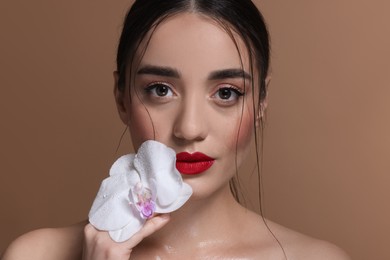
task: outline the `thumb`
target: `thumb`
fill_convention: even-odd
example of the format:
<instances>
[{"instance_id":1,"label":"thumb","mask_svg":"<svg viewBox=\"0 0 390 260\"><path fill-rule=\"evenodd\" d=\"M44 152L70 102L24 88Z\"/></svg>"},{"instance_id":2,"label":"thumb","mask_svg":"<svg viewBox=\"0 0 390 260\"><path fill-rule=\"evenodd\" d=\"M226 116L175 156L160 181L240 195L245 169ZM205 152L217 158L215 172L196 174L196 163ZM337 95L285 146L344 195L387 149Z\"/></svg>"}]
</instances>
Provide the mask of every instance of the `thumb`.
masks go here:
<instances>
[{"instance_id":1,"label":"thumb","mask_svg":"<svg viewBox=\"0 0 390 260\"><path fill-rule=\"evenodd\" d=\"M119 243L115 242L109 237L108 232L99 231L90 224L86 225L84 232L84 237L85 239L83 253L83 260L114 260L129 259L129 258L134 247L138 245L144 238L152 234L163 227L170 219L169 215L165 214L161 215L155 216L145 222L144 226L135 234L128 240L124 242Z\"/></svg>"},{"instance_id":2,"label":"thumb","mask_svg":"<svg viewBox=\"0 0 390 260\"><path fill-rule=\"evenodd\" d=\"M162 215L157 215L147 220L142 228L127 241L125 243L131 248L133 248L138 244L145 238L149 236L157 231L167 224L170 219L170 218L169 214L160 214Z\"/></svg>"}]
</instances>

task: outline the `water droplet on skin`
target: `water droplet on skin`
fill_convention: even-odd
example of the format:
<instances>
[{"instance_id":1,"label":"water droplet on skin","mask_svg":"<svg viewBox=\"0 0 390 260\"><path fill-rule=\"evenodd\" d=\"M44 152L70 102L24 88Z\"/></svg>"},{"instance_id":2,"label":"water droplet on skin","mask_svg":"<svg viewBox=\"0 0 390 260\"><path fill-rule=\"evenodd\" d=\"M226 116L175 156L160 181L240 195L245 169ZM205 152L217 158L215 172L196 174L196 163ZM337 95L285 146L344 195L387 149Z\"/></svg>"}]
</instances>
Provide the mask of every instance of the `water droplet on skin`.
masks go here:
<instances>
[{"instance_id":1,"label":"water droplet on skin","mask_svg":"<svg viewBox=\"0 0 390 260\"><path fill-rule=\"evenodd\" d=\"M170 245L166 245L164 246L166 251L168 252L166 253L172 254L176 253L176 251L174 247Z\"/></svg>"}]
</instances>

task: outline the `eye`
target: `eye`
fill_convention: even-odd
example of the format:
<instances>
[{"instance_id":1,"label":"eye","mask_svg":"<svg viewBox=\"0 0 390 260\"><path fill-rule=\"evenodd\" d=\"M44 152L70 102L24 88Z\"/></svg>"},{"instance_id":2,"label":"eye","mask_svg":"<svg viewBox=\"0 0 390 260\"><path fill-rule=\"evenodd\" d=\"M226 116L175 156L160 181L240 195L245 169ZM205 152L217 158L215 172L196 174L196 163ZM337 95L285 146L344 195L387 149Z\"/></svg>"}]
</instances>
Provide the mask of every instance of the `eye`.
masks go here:
<instances>
[{"instance_id":1,"label":"eye","mask_svg":"<svg viewBox=\"0 0 390 260\"><path fill-rule=\"evenodd\" d=\"M217 91L213 96L217 101L224 104L228 104L233 103L239 99L239 97L243 96L245 94L236 88L228 85L229 86L220 87Z\"/></svg>"},{"instance_id":2,"label":"eye","mask_svg":"<svg viewBox=\"0 0 390 260\"><path fill-rule=\"evenodd\" d=\"M230 99L235 93L233 93L232 89L226 88L222 88L218 90L218 94L219 98L226 100Z\"/></svg>"},{"instance_id":3,"label":"eye","mask_svg":"<svg viewBox=\"0 0 390 260\"><path fill-rule=\"evenodd\" d=\"M157 83L153 83L146 87L146 92L149 93L154 96L159 97L169 97L173 96L173 92L170 86L165 83L159 82L155 82Z\"/></svg>"}]
</instances>

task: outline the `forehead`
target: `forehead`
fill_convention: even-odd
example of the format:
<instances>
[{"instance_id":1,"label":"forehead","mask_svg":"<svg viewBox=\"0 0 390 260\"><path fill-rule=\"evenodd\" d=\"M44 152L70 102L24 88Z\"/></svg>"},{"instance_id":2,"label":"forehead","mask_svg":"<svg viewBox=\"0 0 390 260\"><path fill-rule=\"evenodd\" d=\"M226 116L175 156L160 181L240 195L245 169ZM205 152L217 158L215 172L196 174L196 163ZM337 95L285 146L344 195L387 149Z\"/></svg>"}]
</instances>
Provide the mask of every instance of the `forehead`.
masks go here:
<instances>
[{"instance_id":1,"label":"forehead","mask_svg":"<svg viewBox=\"0 0 390 260\"><path fill-rule=\"evenodd\" d=\"M192 13L182 13L168 18L164 20L156 27L151 30L141 43L139 50L145 50L142 56L139 52L138 55L141 65L148 65L167 66L174 67L189 73L193 73L202 71L213 70L224 68L240 68L243 66L245 70L249 70L248 52L241 38L232 29L228 27L229 33L220 23L209 17L200 14Z\"/></svg>"}]
</instances>

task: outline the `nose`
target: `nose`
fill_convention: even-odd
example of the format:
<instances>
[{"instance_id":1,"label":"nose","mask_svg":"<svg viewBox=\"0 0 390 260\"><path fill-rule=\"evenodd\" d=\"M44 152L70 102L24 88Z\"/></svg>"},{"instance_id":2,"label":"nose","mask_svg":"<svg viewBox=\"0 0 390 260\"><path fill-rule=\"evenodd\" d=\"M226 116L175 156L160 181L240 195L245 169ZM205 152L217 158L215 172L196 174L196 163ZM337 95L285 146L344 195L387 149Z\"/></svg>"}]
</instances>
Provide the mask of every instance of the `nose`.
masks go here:
<instances>
[{"instance_id":1,"label":"nose","mask_svg":"<svg viewBox=\"0 0 390 260\"><path fill-rule=\"evenodd\" d=\"M205 109L205 104L201 104L193 98L192 99L188 99L182 102L181 106L176 118L173 128L173 135L177 138L183 141L201 141L205 139L208 133L207 117Z\"/></svg>"}]
</instances>

